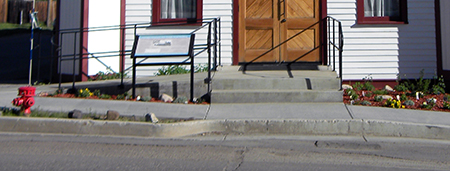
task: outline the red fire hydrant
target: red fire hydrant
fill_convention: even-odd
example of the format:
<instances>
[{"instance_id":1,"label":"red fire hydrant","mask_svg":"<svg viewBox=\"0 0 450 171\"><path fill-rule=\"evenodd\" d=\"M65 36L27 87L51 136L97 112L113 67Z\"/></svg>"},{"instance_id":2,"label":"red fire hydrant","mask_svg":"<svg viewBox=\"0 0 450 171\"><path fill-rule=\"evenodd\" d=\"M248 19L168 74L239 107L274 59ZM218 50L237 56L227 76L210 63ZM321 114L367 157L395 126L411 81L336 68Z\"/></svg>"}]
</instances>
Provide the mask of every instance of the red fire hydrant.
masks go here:
<instances>
[{"instance_id":1,"label":"red fire hydrant","mask_svg":"<svg viewBox=\"0 0 450 171\"><path fill-rule=\"evenodd\" d=\"M21 107L21 110L27 117L30 113L31 115L31 111L30 108L34 105L35 101L33 97L34 95L35 97L35 92L36 88L35 87L27 86L25 87L20 87L19 90L18 96L22 96L16 98L12 101L13 105L20 107Z\"/></svg>"}]
</instances>

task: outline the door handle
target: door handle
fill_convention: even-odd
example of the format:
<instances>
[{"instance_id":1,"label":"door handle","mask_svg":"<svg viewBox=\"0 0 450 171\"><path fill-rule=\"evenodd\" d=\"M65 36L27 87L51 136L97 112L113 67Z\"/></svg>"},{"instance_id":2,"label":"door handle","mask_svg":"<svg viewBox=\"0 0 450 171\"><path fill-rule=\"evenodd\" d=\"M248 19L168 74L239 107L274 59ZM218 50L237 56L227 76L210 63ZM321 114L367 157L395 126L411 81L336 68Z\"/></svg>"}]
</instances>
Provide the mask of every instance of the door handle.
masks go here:
<instances>
[{"instance_id":1,"label":"door handle","mask_svg":"<svg viewBox=\"0 0 450 171\"><path fill-rule=\"evenodd\" d=\"M278 0L278 7L277 5L278 11L278 18L279 22L281 20L282 23L286 21L285 19L286 17L286 0ZM283 3L283 8L281 8L282 4L280 3ZM283 9L283 12L281 12L281 9ZM283 15L283 19L281 19L282 17Z\"/></svg>"},{"instance_id":2,"label":"door handle","mask_svg":"<svg viewBox=\"0 0 450 171\"><path fill-rule=\"evenodd\" d=\"M277 14L278 17L279 22L281 18L281 0L278 0L277 4L277 8L278 16Z\"/></svg>"}]
</instances>

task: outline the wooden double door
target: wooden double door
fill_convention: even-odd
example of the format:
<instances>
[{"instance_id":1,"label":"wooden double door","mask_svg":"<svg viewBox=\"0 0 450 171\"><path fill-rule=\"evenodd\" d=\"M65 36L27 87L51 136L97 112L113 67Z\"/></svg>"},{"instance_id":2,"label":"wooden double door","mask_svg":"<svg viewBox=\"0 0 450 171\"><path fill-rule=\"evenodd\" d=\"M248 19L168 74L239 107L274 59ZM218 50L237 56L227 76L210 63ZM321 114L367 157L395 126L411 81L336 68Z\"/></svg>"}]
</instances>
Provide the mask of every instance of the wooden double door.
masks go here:
<instances>
[{"instance_id":1,"label":"wooden double door","mask_svg":"<svg viewBox=\"0 0 450 171\"><path fill-rule=\"evenodd\" d=\"M320 41L320 24L317 24L310 28L306 29L320 20L320 7L319 0L240 0L239 7L239 63L244 63L249 62L296 34L303 31L303 32L289 41L253 62L290 62L300 58L297 62L320 62L320 48L318 48Z\"/></svg>"}]
</instances>

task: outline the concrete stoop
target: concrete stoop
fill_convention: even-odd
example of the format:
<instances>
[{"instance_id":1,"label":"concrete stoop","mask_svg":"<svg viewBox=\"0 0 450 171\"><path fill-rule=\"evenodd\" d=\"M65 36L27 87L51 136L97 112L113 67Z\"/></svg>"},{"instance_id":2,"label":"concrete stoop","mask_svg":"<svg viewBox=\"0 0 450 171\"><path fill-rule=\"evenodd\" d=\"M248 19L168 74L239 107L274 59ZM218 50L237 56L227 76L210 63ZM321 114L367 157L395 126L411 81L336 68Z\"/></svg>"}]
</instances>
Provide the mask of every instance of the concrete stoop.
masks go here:
<instances>
[{"instance_id":1,"label":"concrete stoop","mask_svg":"<svg viewBox=\"0 0 450 171\"><path fill-rule=\"evenodd\" d=\"M336 76L336 72L326 71L304 71L300 70L298 71L292 71L293 78L289 77L287 71L250 71L245 74L233 71L240 74L221 73L220 70L212 82L211 103L288 103L311 102L342 102L343 91L339 91L339 80Z\"/></svg>"}]
</instances>

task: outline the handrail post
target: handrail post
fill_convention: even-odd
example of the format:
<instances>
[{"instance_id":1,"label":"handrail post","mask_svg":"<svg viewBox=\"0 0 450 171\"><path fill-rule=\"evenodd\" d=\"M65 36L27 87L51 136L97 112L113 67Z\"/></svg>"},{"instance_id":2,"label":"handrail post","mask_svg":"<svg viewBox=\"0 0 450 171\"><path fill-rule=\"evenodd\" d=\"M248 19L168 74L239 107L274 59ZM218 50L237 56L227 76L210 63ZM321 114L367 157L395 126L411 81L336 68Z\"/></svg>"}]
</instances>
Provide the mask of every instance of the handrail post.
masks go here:
<instances>
[{"instance_id":1,"label":"handrail post","mask_svg":"<svg viewBox=\"0 0 450 171\"><path fill-rule=\"evenodd\" d=\"M336 35L335 28L335 24L336 22L333 18L333 44L335 45L336 41L336 37L335 33ZM335 60L336 56L335 52L335 48L333 48L333 71L336 71L336 62Z\"/></svg>"},{"instance_id":2,"label":"handrail post","mask_svg":"<svg viewBox=\"0 0 450 171\"><path fill-rule=\"evenodd\" d=\"M125 62L124 57L125 59L125 41L126 37L125 32L125 27L122 25L120 25L121 39L120 56L119 54L120 60L120 66L121 81L120 88L124 88L124 76Z\"/></svg>"},{"instance_id":3,"label":"handrail post","mask_svg":"<svg viewBox=\"0 0 450 171\"><path fill-rule=\"evenodd\" d=\"M136 57L132 56L133 60L132 58L132 98L136 98Z\"/></svg>"},{"instance_id":4,"label":"handrail post","mask_svg":"<svg viewBox=\"0 0 450 171\"><path fill-rule=\"evenodd\" d=\"M193 102L194 102L194 71L195 73L194 68L194 54L193 49L192 49L190 57L191 59L191 66L190 81L190 101Z\"/></svg>"},{"instance_id":5,"label":"handrail post","mask_svg":"<svg viewBox=\"0 0 450 171\"><path fill-rule=\"evenodd\" d=\"M328 68L331 64L331 42L330 40L331 36L330 19L331 18L327 17L327 21L328 35L327 39L328 45L327 49L328 53Z\"/></svg>"},{"instance_id":6,"label":"handrail post","mask_svg":"<svg viewBox=\"0 0 450 171\"><path fill-rule=\"evenodd\" d=\"M75 71L76 66L75 68L76 64L76 49L77 43L76 45L77 40L76 42L77 38L77 34L75 31L74 36L74 45L73 49L74 47L73 54L73 71L72 75L73 79L72 82L73 80L72 85L72 89L75 90L75 73L76 69Z\"/></svg>"},{"instance_id":7,"label":"handrail post","mask_svg":"<svg viewBox=\"0 0 450 171\"><path fill-rule=\"evenodd\" d=\"M342 26L342 22L332 17L328 16L328 37L329 45L333 45L334 46L329 46L328 53L330 57L331 55L331 49L333 52L333 71L336 71L336 50L338 50L339 70L338 77L340 80L340 90L342 90L343 76L343 53L344 39ZM336 34L338 34L338 38L338 42L336 42ZM337 24L338 29L337 31L339 32L336 33L336 22ZM333 33L329 33L331 32L330 26L331 27L333 27L332 32ZM333 22L332 26L331 26L330 21ZM331 39L331 34L332 34L332 38Z\"/></svg>"},{"instance_id":8,"label":"handrail post","mask_svg":"<svg viewBox=\"0 0 450 171\"><path fill-rule=\"evenodd\" d=\"M63 49L62 45L63 37L64 33L59 33L60 35L58 45L60 49L59 48L58 57L58 67L59 77L59 81L58 90L62 89L61 88L62 78L62 74L61 70L62 71L61 67L62 63L62 49Z\"/></svg>"},{"instance_id":9,"label":"handrail post","mask_svg":"<svg viewBox=\"0 0 450 171\"><path fill-rule=\"evenodd\" d=\"M217 32L217 20L215 17L214 22L214 65L213 70L216 71L217 69L217 37L218 39Z\"/></svg>"},{"instance_id":10,"label":"handrail post","mask_svg":"<svg viewBox=\"0 0 450 171\"><path fill-rule=\"evenodd\" d=\"M208 85L208 94L210 94L211 88L210 84L211 82L211 28L212 30L211 26L212 24L210 21L208 28L207 44L208 60L208 77L206 81L207 81Z\"/></svg>"},{"instance_id":11,"label":"handrail post","mask_svg":"<svg viewBox=\"0 0 450 171\"><path fill-rule=\"evenodd\" d=\"M132 98L136 98L136 57L133 55L130 56L133 58L132 63ZM134 38L136 38L137 26L137 24L134 24Z\"/></svg>"},{"instance_id":12,"label":"handrail post","mask_svg":"<svg viewBox=\"0 0 450 171\"><path fill-rule=\"evenodd\" d=\"M344 89L342 88L342 84L343 81L342 74L343 76L342 69L343 71L342 67L343 63L342 59L343 51L343 37L342 26L341 22L338 23L339 27L339 40L340 38L339 47L339 69L340 85L340 90Z\"/></svg>"},{"instance_id":13,"label":"handrail post","mask_svg":"<svg viewBox=\"0 0 450 171\"><path fill-rule=\"evenodd\" d=\"M219 27L218 35L219 37L219 66L222 66L221 49L221 41L222 43L221 38L221 21L220 16L218 19L219 23L218 21Z\"/></svg>"}]
</instances>

